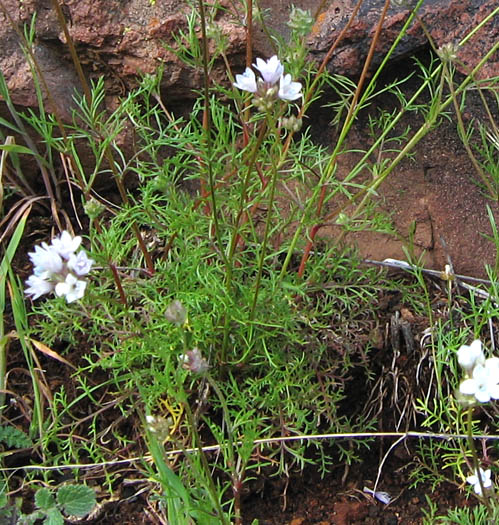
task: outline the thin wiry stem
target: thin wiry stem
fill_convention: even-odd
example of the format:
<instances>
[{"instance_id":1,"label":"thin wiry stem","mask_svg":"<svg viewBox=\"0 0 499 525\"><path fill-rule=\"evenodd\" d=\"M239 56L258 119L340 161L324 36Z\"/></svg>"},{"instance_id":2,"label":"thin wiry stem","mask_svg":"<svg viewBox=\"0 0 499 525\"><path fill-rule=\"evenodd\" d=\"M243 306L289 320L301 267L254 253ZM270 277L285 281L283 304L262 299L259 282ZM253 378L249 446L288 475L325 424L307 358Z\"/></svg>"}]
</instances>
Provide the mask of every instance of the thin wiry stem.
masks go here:
<instances>
[{"instance_id":1,"label":"thin wiry stem","mask_svg":"<svg viewBox=\"0 0 499 525\"><path fill-rule=\"evenodd\" d=\"M410 431L405 432L376 432L342 433L318 434L285 436L257 439L252 441L252 445L266 445L286 443L297 441L312 441L335 440L343 439L351 440L393 438L397 439L401 438L405 439L428 439L447 440L452 439L467 440L469 435L457 433L453 434ZM71 464L59 465L55 466L33 465L22 466L24 470L35 470L46 471L68 469L84 469L123 464L137 463L145 461L151 462L153 458L148 455L119 460L101 462L99 463ZM179 449L165 451L165 455L176 456L201 450L196 447L183 450ZM218 444L201 447L202 452L218 452L226 446ZM499 435L476 434L473 439L499 441ZM0 468L0 472L10 472L20 469L17 467L10 467L6 468ZM234 445L242 445L242 442L238 441Z\"/></svg>"},{"instance_id":2,"label":"thin wiry stem","mask_svg":"<svg viewBox=\"0 0 499 525\"><path fill-rule=\"evenodd\" d=\"M207 34L206 27L206 14L203 0L198 1L201 25L202 49L203 75L203 97L204 101L203 122L203 132L206 157L204 164L206 168L208 176L209 190L211 201L213 222L215 230L215 234L218 245L219 251L225 263L227 263L225 253L223 249L221 237L215 188L215 180L211 161L212 151L211 128L209 91L209 55Z\"/></svg>"},{"instance_id":3,"label":"thin wiry stem","mask_svg":"<svg viewBox=\"0 0 499 525\"><path fill-rule=\"evenodd\" d=\"M353 122L354 116L357 112L360 95L370 67L388 9L390 5L390 0L386 0L376 28L360 77L341 132L338 140L338 144L342 144ZM304 273L307 261L314 243L315 237L322 225L321 221L313 226L310 232L309 238L298 270L298 276L302 277ZM319 219L322 213L322 209L325 198L328 185L324 183L321 189L316 214ZM338 147L336 147L327 170L330 174L334 171L338 154Z\"/></svg>"}]
</instances>

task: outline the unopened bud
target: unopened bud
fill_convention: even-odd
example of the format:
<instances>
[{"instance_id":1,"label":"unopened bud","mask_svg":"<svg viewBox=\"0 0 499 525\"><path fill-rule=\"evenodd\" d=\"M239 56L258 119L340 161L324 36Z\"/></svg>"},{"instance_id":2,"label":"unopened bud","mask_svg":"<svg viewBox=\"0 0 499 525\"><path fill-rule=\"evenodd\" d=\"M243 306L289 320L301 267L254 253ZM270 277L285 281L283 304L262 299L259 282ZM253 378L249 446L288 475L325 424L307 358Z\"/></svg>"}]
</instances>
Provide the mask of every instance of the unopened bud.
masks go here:
<instances>
[{"instance_id":1,"label":"unopened bud","mask_svg":"<svg viewBox=\"0 0 499 525\"><path fill-rule=\"evenodd\" d=\"M311 30L314 23L314 19L310 12L310 11L301 9L294 6L292 6L289 20L287 24L293 31L297 36L305 36L309 34Z\"/></svg>"},{"instance_id":2,"label":"unopened bud","mask_svg":"<svg viewBox=\"0 0 499 525\"><path fill-rule=\"evenodd\" d=\"M183 325L186 321L187 317L187 313L185 308L179 300L174 300L168 307L165 313L165 316L168 321L179 326Z\"/></svg>"},{"instance_id":3,"label":"unopened bud","mask_svg":"<svg viewBox=\"0 0 499 525\"><path fill-rule=\"evenodd\" d=\"M445 62L452 62L456 60L457 56L458 48L459 46L452 42L448 42L450 43L445 44L439 48L437 52L441 60Z\"/></svg>"},{"instance_id":4,"label":"unopened bud","mask_svg":"<svg viewBox=\"0 0 499 525\"><path fill-rule=\"evenodd\" d=\"M335 222L339 225L347 225L350 221L350 219L348 215L343 212L340 212L337 217Z\"/></svg>"},{"instance_id":5,"label":"unopened bud","mask_svg":"<svg viewBox=\"0 0 499 525\"><path fill-rule=\"evenodd\" d=\"M146 420L147 428L150 432L156 436L160 441L164 441L168 437L170 433L170 429L173 425L173 421L171 417L165 418L158 416L147 415L145 419Z\"/></svg>"},{"instance_id":6,"label":"unopened bud","mask_svg":"<svg viewBox=\"0 0 499 525\"><path fill-rule=\"evenodd\" d=\"M201 374L207 371L209 368L208 362L203 358L200 350L196 347L192 350L188 351L184 354L180 356L182 363L183 368L190 371L194 373Z\"/></svg>"},{"instance_id":7,"label":"unopened bud","mask_svg":"<svg viewBox=\"0 0 499 525\"><path fill-rule=\"evenodd\" d=\"M92 198L86 202L84 206L84 210L86 214L89 218L93 220L99 217L106 207L102 203Z\"/></svg>"},{"instance_id":8,"label":"unopened bud","mask_svg":"<svg viewBox=\"0 0 499 525\"><path fill-rule=\"evenodd\" d=\"M281 121L282 126L286 129L290 131L297 132L301 129L302 125L302 119L300 119L293 115L294 116L288 117L283 117Z\"/></svg>"},{"instance_id":9,"label":"unopened bud","mask_svg":"<svg viewBox=\"0 0 499 525\"><path fill-rule=\"evenodd\" d=\"M256 97L253 99L253 103L258 110L264 113L269 111L272 109L273 103L273 102L265 97Z\"/></svg>"}]
</instances>

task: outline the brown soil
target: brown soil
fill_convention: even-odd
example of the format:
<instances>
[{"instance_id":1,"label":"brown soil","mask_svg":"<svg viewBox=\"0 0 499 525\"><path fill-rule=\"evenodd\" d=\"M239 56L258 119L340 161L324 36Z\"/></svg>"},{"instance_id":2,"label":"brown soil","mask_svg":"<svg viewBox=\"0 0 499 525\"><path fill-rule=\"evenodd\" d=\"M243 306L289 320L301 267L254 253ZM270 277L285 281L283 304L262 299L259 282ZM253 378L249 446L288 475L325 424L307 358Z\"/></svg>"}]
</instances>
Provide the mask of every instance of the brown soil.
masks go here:
<instances>
[{"instance_id":1,"label":"brown soil","mask_svg":"<svg viewBox=\"0 0 499 525\"><path fill-rule=\"evenodd\" d=\"M355 464L349 469L342 465L323 478L311 469L306 469L302 477L290 480L286 487L274 487L270 482L261 493L252 495L245 503L245 523L251 524L251 520L257 518L260 525L402 525L420 525L424 516L422 510L428 508L425 495L429 496L432 501L438 502L439 514L445 515L449 508L457 506L462 507L468 505L461 492L455 487L446 483L433 492L424 486L414 489L409 488L407 464L413 459L411 453L403 447L384 464L383 471L378 488L389 493L394 499L392 503L385 505L362 491L365 486L372 488L374 484L383 452L389 447L390 443L384 443L368 454L360 464Z\"/></svg>"},{"instance_id":2,"label":"brown soil","mask_svg":"<svg viewBox=\"0 0 499 525\"><path fill-rule=\"evenodd\" d=\"M491 227L487 212L489 206L497 222L499 215L499 205L487 195L456 131L454 111L450 108L451 121L446 118L416 146L413 157L401 162L378 189L378 206L391 217L397 236L369 232L356 232L348 235L348 242L356 245L364 258L379 260L387 258L406 259L405 249L417 257L422 256L426 267L442 271L450 259L456 273L477 277L486 277L485 264L493 265L495 261L495 248L493 242L485 237L491 235ZM363 148L373 143L367 132L367 115L361 115L354 126L348 146L351 150ZM476 122L487 122L483 107L478 98L471 95L467 96L468 107L464 115L465 126L473 125L477 137ZM344 178L359 158L359 154L345 153L339 159L338 179ZM411 125L411 136L422 122L420 118L408 113L401 121L396 130L400 131ZM384 79L388 82L396 75L400 78L410 73L412 67L411 62L397 65L396 71L388 72ZM377 108L391 111L397 107L393 97L388 95L377 99ZM321 237L337 239L341 228L332 224L321 229ZM317 131L316 140L327 145L334 144L335 139L334 132ZM316 130L327 130L328 118L320 111L310 119L317 122ZM420 80L414 76L404 87L405 94L412 93Z\"/></svg>"}]
</instances>

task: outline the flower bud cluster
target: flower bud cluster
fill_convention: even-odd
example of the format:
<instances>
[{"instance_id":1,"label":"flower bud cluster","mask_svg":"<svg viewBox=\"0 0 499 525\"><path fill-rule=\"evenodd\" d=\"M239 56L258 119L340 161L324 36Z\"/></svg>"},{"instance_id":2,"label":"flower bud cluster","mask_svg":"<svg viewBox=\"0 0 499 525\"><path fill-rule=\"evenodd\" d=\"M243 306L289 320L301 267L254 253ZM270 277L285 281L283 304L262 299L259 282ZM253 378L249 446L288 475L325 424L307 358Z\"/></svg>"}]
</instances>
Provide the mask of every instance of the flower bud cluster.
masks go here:
<instances>
[{"instance_id":1,"label":"flower bud cluster","mask_svg":"<svg viewBox=\"0 0 499 525\"><path fill-rule=\"evenodd\" d=\"M262 111L267 111L271 109L277 97L282 100L292 101L298 99L302 96L301 90L302 86L300 82L293 82L290 74L284 74L284 69L278 58L275 55L266 61L258 57L254 66L260 73L261 77L257 79L255 73L251 68L247 67L244 73L236 75L236 81L233 85L239 89L255 94L254 104Z\"/></svg>"},{"instance_id":2,"label":"flower bud cluster","mask_svg":"<svg viewBox=\"0 0 499 525\"><path fill-rule=\"evenodd\" d=\"M452 42L442 45L437 51L437 52L442 61L447 62L453 62L457 60L459 46Z\"/></svg>"},{"instance_id":3,"label":"flower bud cluster","mask_svg":"<svg viewBox=\"0 0 499 525\"><path fill-rule=\"evenodd\" d=\"M94 261L88 257L83 249L76 253L82 241L80 236L72 237L67 231L63 231L60 236L54 238L49 246L45 241L39 246L35 246L34 252L27 253L33 265L33 273L26 281L28 287L24 292L34 300L43 295L53 292L58 296L64 296L68 304L83 297L88 282L81 277L86 276L90 271Z\"/></svg>"},{"instance_id":4,"label":"flower bud cluster","mask_svg":"<svg viewBox=\"0 0 499 525\"><path fill-rule=\"evenodd\" d=\"M465 372L466 378L460 383L459 390L460 394L464 396L464 400L475 402L486 403L493 399L499 399L499 358L495 357L486 359L482 348L482 344L480 340L475 340L469 345L462 345L457 352L458 356L458 362Z\"/></svg>"},{"instance_id":5,"label":"flower bud cluster","mask_svg":"<svg viewBox=\"0 0 499 525\"><path fill-rule=\"evenodd\" d=\"M147 424L147 428L151 433L155 435L158 440L162 442L167 439L170 433L170 430L173 425L173 421L171 417L164 418L161 416L146 415L145 419Z\"/></svg>"},{"instance_id":6,"label":"flower bud cluster","mask_svg":"<svg viewBox=\"0 0 499 525\"><path fill-rule=\"evenodd\" d=\"M93 220L99 217L105 209L105 206L94 198L91 198L85 203L84 208L85 212L89 218Z\"/></svg>"},{"instance_id":7,"label":"flower bud cluster","mask_svg":"<svg viewBox=\"0 0 499 525\"><path fill-rule=\"evenodd\" d=\"M287 23L288 27L292 29L296 36L303 37L307 36L311 31L315 21L313 16L311 15L310 11L299 8L292 6L291 9L289 21Z\"/></svg>"},{"instance_id":8,"label":"flower bud cluster","mask_svg":"<svg viewBox=\"0 0 499 525\"><path fill-rule=\"evenodd\" d=\"M301 118L297 118L297 117L293 115L289 117L283 117L280 122L283 127L289 131L298 132L301 128L303 123Z\"/></svg>"}]
</instances>

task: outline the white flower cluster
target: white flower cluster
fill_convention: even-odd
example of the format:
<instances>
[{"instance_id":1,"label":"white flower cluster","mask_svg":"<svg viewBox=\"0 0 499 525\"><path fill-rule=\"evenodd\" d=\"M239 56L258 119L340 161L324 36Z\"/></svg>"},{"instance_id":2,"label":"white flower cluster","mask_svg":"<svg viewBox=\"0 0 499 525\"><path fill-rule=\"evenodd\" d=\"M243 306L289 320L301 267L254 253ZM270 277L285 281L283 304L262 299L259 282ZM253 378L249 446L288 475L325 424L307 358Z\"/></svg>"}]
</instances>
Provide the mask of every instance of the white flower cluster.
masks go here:
<instances>
[{"instance_id":1,"label":"white flower cluster","mask_svg":"<svg viewBox=\"0 0 499 525\"><path fill-rule=\"evenodd\" d=\"M256 79L255 73L251 68L247 67L244 73L236 75L236 81L233 85L242 90L256 94L262 99L269 102L277 96L279 99L290 101L296 100L302 96L301 90L302 86L300 82L293 82L290 74L284 74L284 69L278 58L275 55L266 61L258 57L254 66L260 73L261 78ZM277 88L277 82L279 82L279 88Z\"/></svg>"},{"instance_id":2,"label":"white flower cluster","mask_svg":"<svg viewBox=\"0 0 499 525\"><path fill-rule=\"evenodd\" d=\"M480 340L475 340L469 345L462 345L457 352L458 356L458 362L463 369L467 377L462 381L459 387L460 393L470 398L474 397L479 403L486 403L493 399L499 399L499 358L495 357L485 358Z\"/></svg>"},{"instance_id":3,"label":"white flower cluster","mask_svg":"<svg viewBox=\"0 0 499 525\"><path fill-rule=\"evenodd\" d=\"M482 488L476 469L474 474L467 477L466 480L469 484L473 485L474 490L477 495L483 496L482 492ZM484 470L479 466L479 473L482 483L484 489L488 489L492 486L491 473L491 469Z\"/></svg>"},{"instance_id":4,"label":"white flower cluster","mask_svg":"<svg viewBox=\"0 0 499 525\"><path fill-rule=\"evenodd\" d=\"M63 231L60 236L53 239L50 245L44 242L39 246L35 246L34 252L27 253L33 265L33 273L26 281L28 287L24 292L33 299L54 291L57 296L65 296L67 302L70 303L83 297L88 282L80 278L87 275L90 271L94 261L88 257L82 249L76 254L82 240L80 236L72 237L67 231Z\"/></svg>"}]
</instances>

